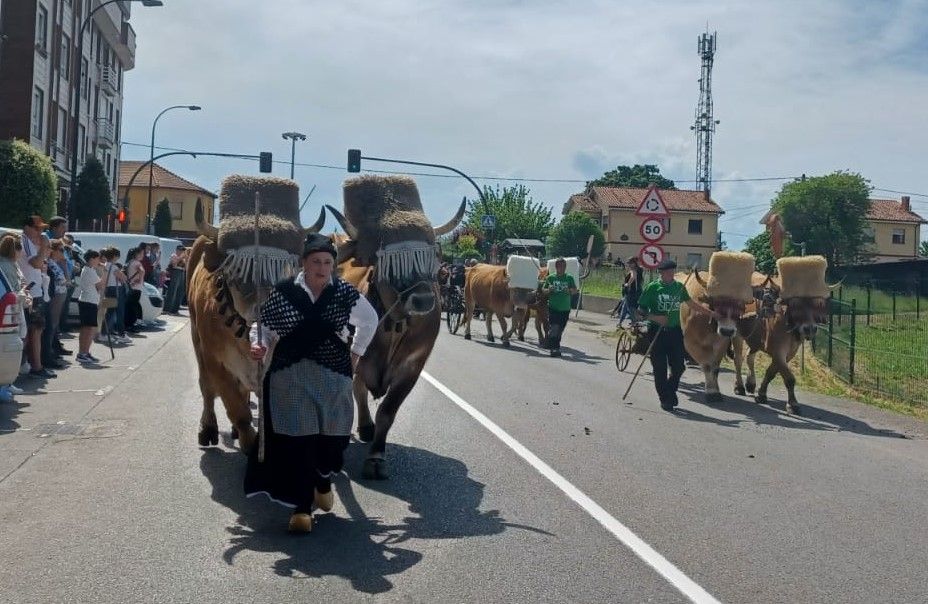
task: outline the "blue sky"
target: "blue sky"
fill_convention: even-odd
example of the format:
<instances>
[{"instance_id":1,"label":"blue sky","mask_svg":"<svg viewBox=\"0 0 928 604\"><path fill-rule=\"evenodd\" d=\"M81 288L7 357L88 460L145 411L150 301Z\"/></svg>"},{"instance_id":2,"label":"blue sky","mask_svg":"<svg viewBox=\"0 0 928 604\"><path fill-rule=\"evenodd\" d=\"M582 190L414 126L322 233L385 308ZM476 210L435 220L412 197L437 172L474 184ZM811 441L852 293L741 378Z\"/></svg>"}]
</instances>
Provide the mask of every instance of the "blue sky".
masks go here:
<instances>
[{"instance_id":1,"label":"blue sky","mask_svg":"<svg viewBox=\"0 0 928 604\"><path fill-rule=\"evenodd\" d=\"M165 0L164 8L133 7L132 23L138 33L137 68L127 73L123 140L146 146L123 146L124 159L147 158L151 121L164 106L185 103L203 105L202 112L171 111L158 122L158 146L245 153L272 151L276 160L290 161L290 146L279 134L294 129L310 136L297 146L297 162L343 167L348 147L361 148L365 154L450 164L474 175L502 178L589 180L618 164L657 163L665 176L681 181L695 178L695 141L690 129L698 96L699 59L695 40L707 27L719 33L713 81L716 119L722 120L715 137L713 176L720 180L821 174L839 169L858 171L879 188L928 193L924 145L928 137L928 0L864 2L846 0L601 2L406 0L384 2L280 0ZM722 221L723 238L735 249L759 229L758 221L781 182L716 182L712 196L727 212ZM304 223L311 223L323 202L340 206L344 170L296 166L296 178L304 195L317 186L304 211ZM214 191L227 173L257 173L257 163L235 160L171 158L163 163L180 174ZM434 222L444 222L471 187L459 179L417 177L426 210ZM526 182L536 200L559 209L583 184ZM912 196L914 210L928 217L928 196ZM276 164L275 175L289 176L289 165ZM898 194L874 190L874 197L899 198Z\"/></svg>"}]
</instances>

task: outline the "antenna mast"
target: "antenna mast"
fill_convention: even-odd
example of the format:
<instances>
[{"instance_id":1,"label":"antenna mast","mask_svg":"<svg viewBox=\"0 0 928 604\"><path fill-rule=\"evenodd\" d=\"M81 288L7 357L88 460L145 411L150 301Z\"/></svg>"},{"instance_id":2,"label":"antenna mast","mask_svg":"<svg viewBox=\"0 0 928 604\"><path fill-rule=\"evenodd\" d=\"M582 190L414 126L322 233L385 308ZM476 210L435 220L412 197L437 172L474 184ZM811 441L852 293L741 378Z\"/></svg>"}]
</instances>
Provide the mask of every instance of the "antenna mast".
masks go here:
<instances>
[{"instance_id":1,"label":"antenna mast","mask_svg":"<svg viewBox=\"0 0 928 604\"><path fill-rule=\"evenodd\" d=\"M698 105L695 114L695 122L691 129L695 131L697 144L697 157L696 168L697 190L705 191L708 196L711 189L712 161L712 137L716 127L720 122L714 119L711 83L712 70L716 48L716 31L711 34L707 32L698 37L698 53L701 58L701 75L699 80L700 94Z\"/></svg>"}]
</instances>

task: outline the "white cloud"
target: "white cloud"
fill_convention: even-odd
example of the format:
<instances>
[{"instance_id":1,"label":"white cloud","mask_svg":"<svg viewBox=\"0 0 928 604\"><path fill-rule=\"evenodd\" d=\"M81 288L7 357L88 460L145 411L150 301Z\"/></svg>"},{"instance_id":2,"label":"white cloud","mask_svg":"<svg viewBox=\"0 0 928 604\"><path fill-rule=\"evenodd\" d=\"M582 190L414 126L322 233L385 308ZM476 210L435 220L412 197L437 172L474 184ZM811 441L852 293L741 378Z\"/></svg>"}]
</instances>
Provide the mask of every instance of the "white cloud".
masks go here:
<instances>
[{"instance_id":1,"label":"white cloud","mask_svg":"<svg viewBox=\"0 0 928 604\"><path fill-rule=\"evenodd\" d=\"M644 2L394 1L384 3L226 0L166 0L164 9L134 9L132 21L138 33L137 69L127 74L124 140L147 142L152 118L164 106L177 103L201 103L203 112L166 115L158 125L159 145L251 153L271 149L278 160L289 159L289 145L279 133L296 129L311 137L297 148L298 162L344 165L346 148L357 147L370 154L451 164L473 174L586 180L620 163L657 163L668 178L693 179L696 148L689 129L698 96L696 38L708 26L720 32L713 84L719 125L714 153L715 178L816 174L837 169L858 170L882 188L924 191L922 142L928 138L923 112L928 103L925 32L928 16L924 0L874 3L838 0L773 2L709 1ZM717 183L712 194L733 218L722 225L733 233L751 234L760 228L748 208L770 200L777 183ZM182 174L214 190L225 173L257 170L252 163L202 158L165 161ZM343 171L298 167L297 178L304 190L319 185L303 216L312 220L321 202L339 204ZM434 220L443 220L471 187L459 180L419 178L424 201ZM531 184L535 198L558 208L582 184ZM145 149L125 148L126 158L145 157Z\"/></svg>"}]
</instances>

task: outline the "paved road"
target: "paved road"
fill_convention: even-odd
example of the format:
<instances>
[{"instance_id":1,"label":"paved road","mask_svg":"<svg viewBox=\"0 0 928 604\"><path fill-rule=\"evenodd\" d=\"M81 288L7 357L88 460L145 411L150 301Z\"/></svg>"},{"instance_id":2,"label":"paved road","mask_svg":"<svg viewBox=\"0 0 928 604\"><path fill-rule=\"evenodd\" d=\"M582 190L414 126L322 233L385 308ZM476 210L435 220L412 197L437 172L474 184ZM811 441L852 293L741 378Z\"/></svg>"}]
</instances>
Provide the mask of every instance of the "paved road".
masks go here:
<instances>
[{"instance_id":1,"label":"paved road","mask_svg":"<svg viewBox=\"0 0 928 604\"><path fill-rule=\"evenodd\" d=\"M850 403L803 395L809 414L797 419L735 397L711 409L696 400L696 391L689 388L677 415L658 410L649 379L642 379L625 405L619 398L629 378L614 371L611 346L594 333L596 320L569 328L564 359L548 359L531 344L505 349L482 342L478 325L471 343L443 332L423 379L402 408L388 450L393 478L383 483L359 479L363 445L351 445L346 476L336 484L340 502L332 514L320 515L312 535L293 538L284 532L288 511L264 501L243 499L240 486L245 461L229 442L207 451L195 447L199 404L189 332L184 319L172 318L164 332L148 334L102 370L71 368L45 386L54 392L20 397L17 407L0 406L0 600L7 602L276 602L284 600L438 602L681 602L704 593L725 602L927 602L928 432L923 424Z\"/></svg>"}]
</instances>

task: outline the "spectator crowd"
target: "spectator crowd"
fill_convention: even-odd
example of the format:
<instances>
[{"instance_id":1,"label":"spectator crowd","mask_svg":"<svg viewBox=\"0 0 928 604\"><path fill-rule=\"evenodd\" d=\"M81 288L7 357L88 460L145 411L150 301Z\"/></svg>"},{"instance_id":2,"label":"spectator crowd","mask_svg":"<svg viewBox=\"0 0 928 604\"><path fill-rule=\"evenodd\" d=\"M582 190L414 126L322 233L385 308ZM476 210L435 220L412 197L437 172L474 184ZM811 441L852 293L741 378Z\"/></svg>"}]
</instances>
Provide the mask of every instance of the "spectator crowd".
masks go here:
<instances>
[{"instance_id":1,"label":"spectator crowd","mask_svg":"<svg viewBox=\"0 0 928 604\"><path fill-rule=\"evenodd\" d=\"M141 302L146 282L157 288L164 294L164 312L176 315L185 302L187 249L178 245L163 268L160 245L141 243L122 258L120 250L111 246L78 254L64 218L55 216L46 223L40 216L31 216L23 224L21 233L10 232L0 235L0 269L11 290L19 295L19 335L24 340L20 380L32 378L48 380L58 377L56 371L68 368L71 355L80 366L96 366L102 361L92 351L93 342L111 347L132 345L131 336L164 323L161 319L144 320ZM76 353L61 342L72 321L69 312L72 299L77 304L78 344ZM0 402L8 402L24 390L13 384L0 384Z\"/></svg>"}]
</instances>

